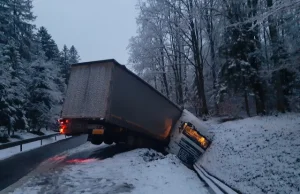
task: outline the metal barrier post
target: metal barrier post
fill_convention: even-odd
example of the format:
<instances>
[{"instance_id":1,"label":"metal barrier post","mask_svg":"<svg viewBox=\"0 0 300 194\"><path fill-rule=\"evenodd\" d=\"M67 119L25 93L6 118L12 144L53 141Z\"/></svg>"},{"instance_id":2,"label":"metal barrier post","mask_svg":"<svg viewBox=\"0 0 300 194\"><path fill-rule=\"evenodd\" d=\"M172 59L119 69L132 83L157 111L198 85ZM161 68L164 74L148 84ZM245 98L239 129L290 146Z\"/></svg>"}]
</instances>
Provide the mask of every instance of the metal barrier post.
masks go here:
<instances>
[{"instance_id":1,"label":"metal barrier post","mask_svg":"<svg viewBox=\"0 0 300 194\"><path fill-rule=\"evenodd\" d=\"M57 140L57 136L53 136L55 137L55 142Z\"/></svg>"},{"instance_id":2,"label":"metal barrier post","mask_svg":"<svg viewBox=\"0 0 300 194\"><path fill-rule=\"evenodd\" d=\"M20 152L22 152L22 144L20 144Z\"/></svg>"},{"instance_id":3,"label":"metal barrier post","mask_svg":"<svg viewBox=\"0 0 300 194\"><path fill-rule=\"evenodd\" d=\"M42 138L41 140L41 147L42 145Z\"/></svg>"}]
</instances>

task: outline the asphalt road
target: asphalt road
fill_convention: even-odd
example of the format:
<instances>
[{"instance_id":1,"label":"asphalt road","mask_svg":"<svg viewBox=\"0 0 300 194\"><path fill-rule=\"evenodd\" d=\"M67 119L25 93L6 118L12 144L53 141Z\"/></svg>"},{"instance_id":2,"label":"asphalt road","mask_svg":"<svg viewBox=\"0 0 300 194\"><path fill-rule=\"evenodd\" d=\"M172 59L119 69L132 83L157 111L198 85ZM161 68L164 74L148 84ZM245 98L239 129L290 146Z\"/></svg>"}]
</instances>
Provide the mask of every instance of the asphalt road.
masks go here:
<instances>
[{"instance_id":1,"label":"asphalt road","mask_svg":"<svg viewBox=\"0 0 300 194\"><path fill-rule=\"evenodd\" d=\"M75 153L66 157L62 162L62 163L74 160L80 160L93 159L97 159L101 160L112 157L117 154L131 150L129 148L121 147L123 146L111 145L112 146L107 145L102 147L99 146L99 148L90 149L78 152Z\"/></svg>"},{"instance_id":2,"label":"asphalt road","mask_svg":"<svg viewBox=\"0 0 300 194\"><path fill-rule=\"evenodd\" d=\"M34 169L42 162L47 159L62 152L76 147L83 144L87 141L87 136L85 135L74 137L59 141L55 143L46 145L42 147L29 151L21 153L6 159L0 161L0 191L4 189L17 181Z\"/></svg>"}]
</instances>

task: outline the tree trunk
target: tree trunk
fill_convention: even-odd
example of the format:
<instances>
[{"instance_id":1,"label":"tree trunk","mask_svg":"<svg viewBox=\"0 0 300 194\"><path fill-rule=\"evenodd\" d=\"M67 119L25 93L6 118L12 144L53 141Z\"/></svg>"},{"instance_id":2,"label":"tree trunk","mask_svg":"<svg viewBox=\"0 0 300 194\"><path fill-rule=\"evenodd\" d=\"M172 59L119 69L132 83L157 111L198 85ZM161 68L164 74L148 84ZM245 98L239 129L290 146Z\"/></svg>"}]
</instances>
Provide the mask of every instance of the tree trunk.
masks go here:
<instances>
[{"instance_id":1,"label":"tree trunk","mask_svg":"<svg viewBox=\"0 0 300 194\"><path fill-rule=\"evenodd\" d=\"M7 131L8 132L8 136L10 136L11 132L11 127L9 125Z\"/></svg>"},{"instance_id":2,"label":"tree trunk","mask_svg":"<svg viewBox=\"0 0 300 194\"><path fill-rule=\"evenodd\" d=\"M178 64L177 62L179 72L178 73L178 77L179 75L178 80L179 78L178 87L178 94L179 98L178 100L180 105L182 106L184 105L183 98L184 98L183 95L183 87L182 83L183 85L182 72L182 58L180 40L179 35L175 35L177 36L177 40L176 42L178 49Z\"/></svg>"},{"instance_id":3,"label":"tree trunk","mask_svg":"<svg viewBox=\"0 0 300 194\"><path fill-rule=\"evenodd\" d=\"M250 117L250 112L248 98L247 90L245 90L244 93L245 106L246 110L247 116Z\"/></svg>"},{"instance_id":4,"label":"tree trunk","mask_svg":"<svg viewBox=\"0 0 300 194\"><path fill-rule=\"evenodd\" d=\"M169 88L167 80L166 72L164 72L163 75L163 82L164 84L167 97L170 98Z\"/></svg>"},{"instance_id":5,"label":"tree trunk","mask_svg":"<svg viewBox=\"0 0 300 194\"><path fill-rule=\"evenodd\" d=\"M256 104L256 109L257 115L265 115L266 112L265 107L265 100L263 88L261 83L256 82L254 85L255 100Z\"/></svg>"},{"instance_id":6,"label":"tree trunk","mask_svg":"<svg viewBox=\"0 0 300 194\"><path fill-rule=\"evenodd\" d=\"M166 72L165 61L163 49L163 46L161 49L161 54L160 52L161 56L161 62L163 69L163 82L164 84L167 97L170 98L169 90L169 86L168 85ZM163 43L162 39L161 38L160 41L162 47Z\"/></svg>"},{"instance_id":7,"label":"tree trunk","mask_svg":"<svg viewBox=\"0 0 300 194\"><path fill-rule=\"evenodd\" d=\"M261 83L261 79L259 75L259 71L261 66L260 55L256 54L250 56L250 60L251 66L255 69L256 73L253 77L252 80L252 87L254 91L256 107L256 111L258 115L261 114L265 115L265 106L264 91ZM249 37L250 41L248 42L252 42L252 46L250 48L254 54L257 50L261 50L261 43L258 37L259 37L259 28L257 25L253 30L249 32ZM258 5L258 0L253 0L250 2L249 0L248 5L251 11L249 13L249 18L258 16L257 15ZM251 29L252 24L247 28Z\"/></svg>"},{"instance_id":8,"label":"tree trunk","mask_svg":"<svg viewBox=\"0 0 300 194\"><path fill-rule=\"evenodd\" d=\"M274 64L275 68L278 68L280 64L279 63L279 53L278 53L280 45L279 37L277 29L277 27L273 18L273 16L269 16L268 18L269 28L270 37L272 45L273 59ZM281 80L281 75L280 70L276 70L275 75L275 85L277 106L277 110L283 113L284 113L286 109L285 105L284 100L283 88ZM273 6L273 0L265 0L267 1L267 5L269 8Z\"/></svg>"},{"instance_id":9,"label":"tree trunk","mask_svg":"<svg viewBox=\"0 0 300 194\"><path fill-rule=\"evenodd\" d=\"M157 83L157 78L158 77L154 76L154 86L156 90L158 90Z\"/></svg>"},{"instance_id":10,"label":"tree trunk","mask_svg":"<svg viewBox=\"0 0 300 194\"><path fill-rule=\"evenodd\" d=\"M199 101L200 102L195 104L199 104L198 108L197 106L198 112L199 115L197 116L203 116L201 115L200 115L203 111L202 107L199 105L201 105L200 100L201 102L201 90L199 82L199 74L197 70L196 68L195 72L196 70L195 76L196 74L195 84L197 89L197 93Z\"/></svg>"},{"instance_id":11,"label":"tree trunk","mask_svg":"<svg viewBox=\"0 0 300 194\"><path fill-rule=\"evenodd\" d=\"M190 29L192 44L193 55L194 57L196 69L196 73L198 74L197 85L198 92L199 98L202 102L202 108L201 112L203 115L207 115L208 114L208 110L205 93L204 88L204 82L203 69L203 65L201 62L201 52L199 46L199 41L198 32L195 26L192 15L189 16L190 22ZM194 10L193 9L193 3L191 0L189 1L190 7L190 11Z\"/></svg>"},{"instance_id":12,"label":"tree trunk","mask_svg":"<svg viewBox=\"0 0 300 194\"><path fill-rule=\"evenodd\" d=\"M208 110L206 98L204 86L204 82L203 71L199 69L200 73L199 71L199 81L200 95L202 99L202 114L204 115L208 115Z\"/></svg>"},{"instance_id":13,"label":"tree trunk","mask_svg":"<svg viewBox=\"0 0 300 194\"><path fill-rule=\"evenodd\" d=\"M209 40L210 50L211 59L212 63L211 68L213 80L214 103L216 114L217 115L219 115L219 109L217 101L217 87L216 89L217 81L216 71L215 50L215 44L213 36L214 27L213 18L213 14L211 9L213 6L213 0L210 0L208 4L208 2L205 2L207 6L206 10L207 30ZM211 11L208 11L209 10Z\"/></svg>"},{"instance_id":14,"label":"tree trunk","mask_svg":"<svg viewBox=\"0 0 300 194\"><path fill-rule=\"evenodd\" d=\"M285 106L283 90L282 86L281 77L281 72L278 70L275 75L275 80L276 78L275 83L276 90L277 104L277 110L281 112L281 113L285 113L286 112L286 108Z\"/></svg>"},{"instance_id":15,"label":"tree trunk","mask_svg":"<svg viewBox=\"0 0 300 194\"><path fill-rule=\"evenodd\" d=\"M213 85L214 90L216 87L216 70L215 53L215 44L213 36L214 29L213 16L212 10L211 10L213 6L213 0L208 1L210 2L209 8L207 6L206 10L208 10L206 11L207 19L206 17L207 23L207 30L209 41L210 47L210 51L212 63L212 67ZM210 11L208 11L209 9Z\"/></svg>"},{"instance_id":16,"label":"tree trunk","mask_svg":"<svg viewBox=\"0 0 300 194\"><path fill-rule=\"evenodd\" d=\"M243 74L242 82L243 80L243 84L245 88L244 89L244 99L246 112L248 117L250 117L250 110L249 105L248 94L248 90L246 84L246 79L244 75Z\"/></svg>"}]
</instances>

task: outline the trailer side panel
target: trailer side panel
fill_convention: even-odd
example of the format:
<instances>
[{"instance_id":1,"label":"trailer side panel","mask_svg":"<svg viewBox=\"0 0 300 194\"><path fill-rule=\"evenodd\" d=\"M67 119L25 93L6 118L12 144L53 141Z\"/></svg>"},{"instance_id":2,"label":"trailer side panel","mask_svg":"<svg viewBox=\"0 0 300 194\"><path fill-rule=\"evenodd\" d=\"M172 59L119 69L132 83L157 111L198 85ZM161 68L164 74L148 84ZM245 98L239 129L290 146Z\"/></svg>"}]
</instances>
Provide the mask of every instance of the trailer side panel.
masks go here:
<instances>
[{"instance_id":1,"label":"trailer side panel","mask_svg":"<svg viewBox=\"0 0 300 194\"><path fill-rule=\"evenodd\" d=\"M171 129L181 114L181 109L167 99L140 78L128 70L124 67L119 65L115 65L113 72L112 87L110 96L109 121L123 127L129 128L138 132L150 135L155 138L160 139L164 139L168 137Z\"/></svg>"}]
</instances>

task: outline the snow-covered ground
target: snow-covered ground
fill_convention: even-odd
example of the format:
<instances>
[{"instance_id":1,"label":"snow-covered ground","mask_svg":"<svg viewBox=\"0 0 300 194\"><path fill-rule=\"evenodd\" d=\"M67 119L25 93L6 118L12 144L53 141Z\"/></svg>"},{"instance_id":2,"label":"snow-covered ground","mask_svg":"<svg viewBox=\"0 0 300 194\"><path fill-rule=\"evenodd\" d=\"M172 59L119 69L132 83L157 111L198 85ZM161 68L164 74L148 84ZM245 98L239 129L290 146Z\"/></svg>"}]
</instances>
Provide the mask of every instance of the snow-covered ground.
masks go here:
<instances>
[{"instance_id":1,"label":"snow-covered ground","mask_svg":"<svg viewBox=\"0 0 300 194\"><path fill-rule=\"evenodd\" d=\"M50 163L54 161L60 165L50 167L51 170L38 170L44 167L40 167L35 171L46 171L46 173L35 173L35 175L30 177L15 189L9 192L14 194L25 193L63 193L67 194L88 193L101 193L117 193L150 194L157 193L162 194L166 193L179 194L183 193L188 194L208 194L208 191L204 184L200 181L195 172L192 171L185 167L177 157L173 155L169 155L165 156L152 150L146 149L135 150L119 154L107 159L101 160L94 158L66 160L65 156L57 156L46 161L42 166L47 166L46 163ZM69 151L67 155L81 153L90 149L99 149L87 142L87 143L79 147Z\"/></svg>"},{"instance_id":2,"label":"snow-covered ground","mask_svg":"<svg viewBox=\"0 0 300 194\"><path fill-rule=\"evenodd\" d=\"M9 148L2 150L0 150L0 160L10 157L16 154L20 153L20 146L16 146L14 147ZM15 132L15 135L17 135L22 138L21 139L11 138L9 138L10 142L13 142L28 139L38 137L40 136L31 133L19 132ZM41 142L40 141L36 141L34 142L22 145L22 148L23 152L26 151L28 151L41 146ZM54 137L47 139L42 140L42 146L45 145L55 142L59 140L65 139L65 137L64 135L60 135L56 137L56 139L55 141L55 137ZM49 135L54 133L56 132L50 131L46 131L46 130L42 132L46 135Z\"/></svg>"},{"instance_id":3,"label":"snow-covered ground","mask_svg":"<svg viewBox=\"0 0 300 194\"><path fill-rule=\"evenodd\" d=\"M246 194L274 193L286 194L289 193L300 194L300 114L284 114L284 115L261 117L256 117L219 124L212 122L207 122L211 127L211 132L214 133L214 139L210 147L197 163L198 165L202 165L208 172L224 181L231 186Z\"/></svg>"}]
</instances>

